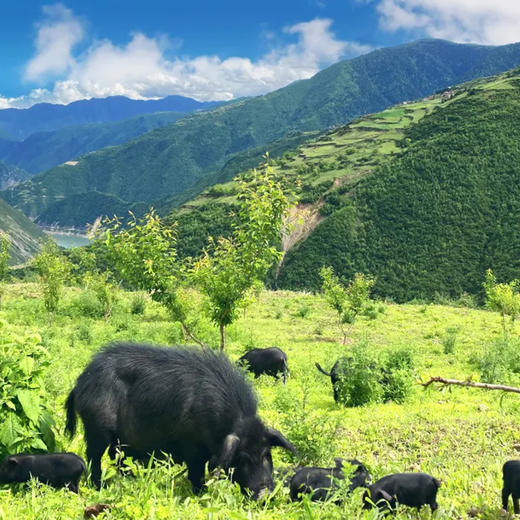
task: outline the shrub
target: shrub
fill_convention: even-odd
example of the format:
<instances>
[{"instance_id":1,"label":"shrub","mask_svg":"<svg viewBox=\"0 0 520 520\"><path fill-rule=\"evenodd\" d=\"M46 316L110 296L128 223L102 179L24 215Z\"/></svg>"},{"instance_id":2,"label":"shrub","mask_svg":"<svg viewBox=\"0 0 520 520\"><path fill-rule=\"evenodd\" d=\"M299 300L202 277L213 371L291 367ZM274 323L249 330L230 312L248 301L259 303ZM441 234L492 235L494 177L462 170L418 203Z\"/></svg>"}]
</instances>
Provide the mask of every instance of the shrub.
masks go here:
<instances>
[{"instance_id":1,"label":"shrub","mask_svg":"<svg viewBox=\"0 0 520 520\"><path fill-rule=\"evenodd\" d=\"M73 300L72 305L78 315L86 317L94 318L98 318L103 316L103 309L101 303L94 292L89 289L85 289Z\"/></svg>"},{"instance_id":2,"label":"shrub","mask_svg":"<svg viewBox=\"0 0 520 520\"><path fill-rule=\"evenodd\" d=\"M520 374L520 341L516 339L499 338L486 346L480 359L476 360L481 373L481 381L487 383L511 383L515 375Z\"/></svg>"},{"instance_id":3,"label":"shrub","mask_svg":"<svg viewBox=\"0 0 520 520\"><path fill-rule=\"evenodd\" d=\"M40 276L40 280L43 292L45 308L50 312L56 311L61 297L62 288L65 280L70 272L70 264L67 259L60 254L56 243L50 240L44 244L41 252L34 258L34 265Z\"/></svg>"},{"instance_id":4,"label":"shrub","mask_svg":"<svg viewBox=\"0 0 520 520\"><path fill-rule=\"evenodd\" d=\"M446 332L442 339L443 350L445 354L452 354L455 349L455 345L458 333L458 328L451 327L446 329Z\"/></svg>"},{"instance_id":5,"label":"shrub","mask_svg":"<svg viewBox=\"0 0 520 520\"><path fill-rule=\"evenodd\" d=\"M131 314L136 315L143 315L145 311L146 307L146 300L145 296L141 293L136 293L132 298L130 308Z\"/></svg>"},{"instance_id":6,"label":"shrub","mask_svg":"<svg viewBox=\"0 0 520 520\"><path fill-rule=\"evenodd\" d=\"M383 389L380 380L380 371L377 360L371 352L366 342L362 342L352 347L351 356L342 366L340 380L337 385L339 401L346 406L353 407L378 402L382 399L383 393Z\"/></svg>"},{"instance_id":7,"label":"shrub","mask_svg":"<svg viewBox=\"0 0 520 520\"><path fill-rule=\"evenodd\" d=\"M412 353L409 348L404 347L391 351L388 355L385 363L381 372L382 374L381 382L383 389L383 402L392 401L398 403L403 403L410 394L413 387L413 358Z\"/></svg>"},{"instance_id":8,"label":"shrub","mask_svg":"<svg viewBox=\"0 0 520 520\"><path fill-rule=\"evenodd\" d=\"M40 337L36 334L20 336L12 331L4 321L0 323L0 458L12 453L46 451L53 451L55 447L55 439L53 429L54 422L45 405L45 394L43 382L43 372L48 363L48 354L46 349L40 345Z\"/></svg>"}]
</instances>

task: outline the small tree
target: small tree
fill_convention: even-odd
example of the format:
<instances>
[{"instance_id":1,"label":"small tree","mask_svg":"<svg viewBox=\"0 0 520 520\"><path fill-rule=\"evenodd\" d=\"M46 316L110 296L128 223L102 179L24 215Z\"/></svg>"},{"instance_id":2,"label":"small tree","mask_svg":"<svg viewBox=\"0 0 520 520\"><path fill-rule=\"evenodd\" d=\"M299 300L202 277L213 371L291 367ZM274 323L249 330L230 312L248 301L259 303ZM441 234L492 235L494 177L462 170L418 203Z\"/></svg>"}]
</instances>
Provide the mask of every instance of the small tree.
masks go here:
<instances>
[{"instance_id":1,"label":"small tree","mask_svg":"<svg viewBox=\"0 0 520 520\"><path fill-rule=\"evenodd\" d=\"M52 312L56 311L61 296L63 285L70 271L71 267L69 261L60 253L57 245L54 241L50 240L44 244L41 251L34 259L34 265L39 274L43 292L44 302L47 311Z\"/></svg>"},{"instance_id":2,"label":"small tree","mask_svg":"<svg viewBox=\"0 0 520 520\"><path fill-rule=\"evenodd\" d=\"M361 273L356 273L352 281L345 287L334 272L333 267L323 267L320 271L320 276L322 279L322 288L326 301L336 312L338 317L338 322L343 335L343 344L345 344L347 336L351 329L357 317L366 307L370 300L370 294L374 281L372 278ZM345 327L347 324L351 326L347 330Z\"/></svg>"},{"instance_id":3,"label":"small tree","mask_svg":"<svg viewBox=\"0 0 520 520\"><path fill-rule=\"evenodd\" d=\"M192 273L193 279L207 299L207 310L210 318L220 329L220 349L225 350L225 328L234 321L240 308L244 306L251 292L260 287L263 279L273 264L281 259L283 254L277 247L282 231L284 218L289 207L289 203L281 185L275 178L272 168L267 165L263 172L254 171L248 183L242 179L239 183L239 207L237 222L234 226L231 238L212 240L199 261L195 263Z\"/></svg>"},{"instance_id":4,"label":"small tree","mask_svg":"<svg viewBox=\"0 0 520 520\"><path fill-rule=\"evenodd\" d=\"M486 272L485 281L483 285L486 295L486 303L487 307L500 313L502 320L502 327L505 340L509 332L513 328L515 320L520 316L520 281L516 279L508 283L497 284L495 275L489 268ZM507 323L507 317L509 317L509 327Z\"/></svg>"},{"instance_id":5,"label":"small tree","mask_svg":"<svg viewBox=\"0 0 520 520\"><path fill-rule=\"evenodd\" d=\"M130 219L124 227L120 218L106 219L99 233L100 237L95 247L102 249L107 261L118 278L137 290L142 290L148 292L153 300L165 305L174 320L180 323L184 334L201 345L201 342L193 335L187 322L187 311L182 299L178 297L178 291L183 280L184 267L178 260L177 251L176 224L169 226L164 225L159 217L152 208L144 217L136 218L134 214L130 212Z\"/></svg>"},{"instance_id":6,"label":"small tree","mask_svg":"<svg viewBox=\"0 0 520 520\"><path fill-rule=\"evenodd\" d=\"M4 289L3 285L8 275L8 271L9 267L8 264L10 253L11 242L7 234L0 232L0 305Z\"/></svg>"}]
</instances>

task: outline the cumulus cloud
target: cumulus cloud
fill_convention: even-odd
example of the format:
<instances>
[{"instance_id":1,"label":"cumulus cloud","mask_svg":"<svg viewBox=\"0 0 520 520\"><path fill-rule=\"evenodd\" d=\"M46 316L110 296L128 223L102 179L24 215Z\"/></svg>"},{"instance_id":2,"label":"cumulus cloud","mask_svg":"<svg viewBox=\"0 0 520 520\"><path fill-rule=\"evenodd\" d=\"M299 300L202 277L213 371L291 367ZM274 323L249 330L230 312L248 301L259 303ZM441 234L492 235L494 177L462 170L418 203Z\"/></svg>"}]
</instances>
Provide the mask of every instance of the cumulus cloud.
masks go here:
<instances>
[{"instance_id":1,"label":"cumulus cloud","mask_svg":"<svg viewBox=\"0 0 520 520\"><path fill-rule=\"evenodd\" d=\"M11 99L0 97L0 107L12 106L21 107L44 101L66 104L79 99L122 95L137 99L159 98L172 94L184 95L201 100L227 100L243 96L262 94L284 86L296 80L309 78L321 69L345 57L350 57L370 51L372 47L337 39L332 30L332 20L318 18L284 28L283 33L294 41L284 45L279 44L268 53L256 60L245 57L232 57L224 59L213 55L206 55L189 58L179 56L167 59L172 53L166 38L153 38L141 33L133 33L126 45L116 45L108 40L94 41L79 55L73 56L73 48L84 36L83 27L69 10L59 4L46 10L46 19L39 27L36 54L27 66L26 77L36 79L51 73L63 72L62 77L55 81L52 88L34 90L27 96ZM68 39L63 38L65 24L74 29ZM56 50L60 46L60 56Z\"/></svg>"},{"instance_id":2,"label":"cumulus cloud","mask_svg":"<svg viewBox=\"0 0 520 520\"><path fill-rule=\"evenodd\" d=\"M43 20L37 24L38 30L35 44L36 48L36 54L29 62L25 68L24 79L31 81L38 81L47 77L65 72L75 63L72 54L73 48L84 39L85 33L83 25L79 19L73 15L72 11L61 4L46 5L42 8L44 16Z\"/></svg>"},{"instance_id":3,"label":"cumulus cloud","mask_svg":"<svg viewBox=\"0 0 520 520\"><path fill-rule=\"evenodd\" d=\"M391 31L395 31L400 29L418 31L431 37L448 39L454 41L498 45L516 42L520 40L520 0L379 0L377 4L377 10L380 16L380 24L382 28Z\"/></svg>"}]
</instances>

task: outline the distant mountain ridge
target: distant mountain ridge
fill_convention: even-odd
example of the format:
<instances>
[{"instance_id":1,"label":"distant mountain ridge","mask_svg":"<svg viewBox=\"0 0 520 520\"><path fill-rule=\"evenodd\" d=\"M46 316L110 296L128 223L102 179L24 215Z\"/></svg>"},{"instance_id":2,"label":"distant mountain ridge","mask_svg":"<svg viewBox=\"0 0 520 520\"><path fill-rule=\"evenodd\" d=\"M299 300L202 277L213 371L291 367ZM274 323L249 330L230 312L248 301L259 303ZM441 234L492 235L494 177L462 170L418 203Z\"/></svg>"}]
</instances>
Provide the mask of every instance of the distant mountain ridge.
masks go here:
<instances>
[{"instance_id":1,"label":"distant mountain ridge","mask_svg":"<svg viewBox=\"0 0 520 520\"><path fill-rule=\"evenodd\" d=\"M13 108L0 110L0 137L4 139L23 140L37 132L44 132L57 130L65 127L89 123L102 123L118 121L139 115L160 112L177 112L185 114L218 106L220 102L200 102L188 97L172 95L158 100L135 100L122 96L113 96L105 98L95 98L73 102L67 105L44 103L34 105L26 109L17 109Z\"/></svg>"},{"instance_id":2,"label":"distant mountain ridge","mask_svg":"<svg viewBox=\"0 0 520 520\"><path fill-rule=\"evenodd\" d=\"M107 197L115 197L118 202L150 204L159 199L182 200L182 195L199 186L201 192L206 186L204 180L213 178L222 183L227 178L219 174L228 164L254 148L268 150L270 144L292 132L322 131L347 122L363 114L372 113L406 100L419 99L434 92L473 78L495 74L520 65L520 44L493 47L453 43L441 40L422 40L397 47L380 49L354 59L340 62L318 73L311 79L297 82L269 94L236 102L207 112L192 114L171 125L152 131L126 144L86 155L75 165L54 168L0 194L11 204L43 223L42 215L52 215L53 222L66 226L76 217L69 212L73 205L64 203L70 198L89 193L92 206L89 215L97 214L95 193L104 194L99 208L106 212ZM229 179L237 172L228 171Z\"/></svg>"},{"instance_id":3,"label":"distant mountain ridge","mask_svg":"<svg viewBox=\"0 0 520 520\"><path fill-rule=\"evenodd\" d=\"M47 132L39 132L32 134L23 141L11 141L0 139L0 159L19 167L34 175L93 151L99 150L108 146L119 145L152 130L173 123L187 114L177 112L161 112L149 114L141 114L132 118L119 121L104 123L88 123L81 125L71 126Z\"/></svg>"}]
</instances>

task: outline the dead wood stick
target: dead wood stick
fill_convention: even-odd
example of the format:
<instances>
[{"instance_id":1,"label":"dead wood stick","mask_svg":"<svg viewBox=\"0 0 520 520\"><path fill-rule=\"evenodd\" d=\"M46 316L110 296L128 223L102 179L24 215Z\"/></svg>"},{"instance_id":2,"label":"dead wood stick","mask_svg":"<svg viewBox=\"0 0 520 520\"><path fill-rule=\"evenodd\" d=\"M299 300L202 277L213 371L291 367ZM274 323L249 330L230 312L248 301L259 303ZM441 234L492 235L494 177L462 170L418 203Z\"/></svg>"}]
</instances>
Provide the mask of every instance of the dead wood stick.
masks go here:
<instances>
[{"instance_id":1,"label":"dead wood stick","mask_svg":"<svg viewBox=\"0 0 520 520\"><path fill-rule=\"evenodd\" d=\"M421 383L423 387L427 387L433 383L440 383L446 385L454 385L470 387L482 388L492 390L501 390L507 392L520 393L520 388L497 384L493 384L477 382L467 381L462 381L454 379L448 379L440 377L432 377L429 381L425 383Z\"/></svg>"}]
</instances>

